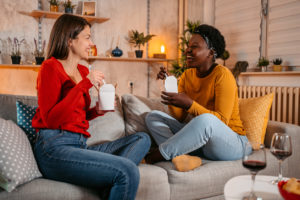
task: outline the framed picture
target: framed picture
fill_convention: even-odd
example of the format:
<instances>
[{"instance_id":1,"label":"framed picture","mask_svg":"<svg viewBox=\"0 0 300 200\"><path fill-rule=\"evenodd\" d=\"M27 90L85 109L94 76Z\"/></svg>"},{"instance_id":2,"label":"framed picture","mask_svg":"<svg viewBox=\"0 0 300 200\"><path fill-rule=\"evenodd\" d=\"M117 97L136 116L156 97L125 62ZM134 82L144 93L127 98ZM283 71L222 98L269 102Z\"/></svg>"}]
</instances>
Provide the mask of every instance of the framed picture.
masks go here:
<instances>
[{"instance_id":1,"label":"framed picture","mask_svg":"<svg viewBox=\"0 0 300 200\"><path fill-rule=\"evenodd\" d=\"M96 1L83 1L82 4L82 15L92 16L96 16Z\"/></svg>"}]
</instances>

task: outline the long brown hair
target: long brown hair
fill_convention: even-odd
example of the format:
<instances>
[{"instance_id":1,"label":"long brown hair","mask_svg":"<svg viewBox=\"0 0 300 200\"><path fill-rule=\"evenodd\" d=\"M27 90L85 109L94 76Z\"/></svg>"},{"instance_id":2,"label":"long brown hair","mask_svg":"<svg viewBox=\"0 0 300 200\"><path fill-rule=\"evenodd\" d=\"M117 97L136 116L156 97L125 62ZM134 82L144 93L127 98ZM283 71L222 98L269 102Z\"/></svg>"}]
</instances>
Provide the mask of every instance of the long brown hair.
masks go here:
<instances>
[{"instance_id":1,"label":"long brown hair","mask_svg":"<svg viewBox=\"0 0 300 200\"><path fill-rule=\"evenodd\" d=\"M69 52L68 43L69 39L75 39L82 30L87 26L91 27L91 24L86 20L83 18L78 16L67 14L62 14L56 21L52 29L49 40L48 44L47 55L47 59L54 57L57 59L61 59L63 60L67 58L69 54Z\"/></svg>"}]
</instances>

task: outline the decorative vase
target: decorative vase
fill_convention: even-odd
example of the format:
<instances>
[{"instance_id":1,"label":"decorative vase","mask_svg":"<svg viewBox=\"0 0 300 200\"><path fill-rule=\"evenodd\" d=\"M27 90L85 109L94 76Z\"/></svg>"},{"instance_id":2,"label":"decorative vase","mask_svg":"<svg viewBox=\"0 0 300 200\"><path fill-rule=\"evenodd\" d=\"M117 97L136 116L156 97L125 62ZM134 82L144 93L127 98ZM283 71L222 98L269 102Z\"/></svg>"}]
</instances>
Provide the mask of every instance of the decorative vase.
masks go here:
<instances>
[{"instance_id":1,"label":"decorative vase","mask_svg":"<svg viewBox=\"0 0 300 200\"><path fill-rule=\"evenodd\" d=\"M21 56L11 56L12 62L12 64L20 64L21 58Z\"/></svg>"},{"instance_id":2,"label":"decorative vase","mask_svg":"<svg viewBox=\"0 0 300 200\"><path fill-rule=\"evenodd\" d=\"M73 11L73 8L69 7L65 7L65 13L71 13L72 15Z\"/></svg>"},{"instance_id":3,"label":"decorative vase","mask_svg":"<svg viewBox=\"0 0 300 200\"><path fill-rule=\"evenodd\" d=\"M267 66L261 66L261 70L262 72L266 72L267 70Z\"/></svg>"},{"instance_id":4,"label":"decorative vase","mask_svg":"<svg viewBox=\"0 0 300 200\"><path fill-rule=\"evenodd\" d=\"M53 12L58 12L58 5L50 5L50 11Z\"/></svg>"},{"instance_id":5,"label":"decorative vase","mask_svg":"<svg viewBox=\"0 0 300 200\"><path fill-rule=\"evenodd\" d=\"M135 50L136 58L142 58L143 56L143 50Z\"/></svg>"},{"instance_id":6,"label":"decorative vase","mask_svg":"<svg viewBox=\"0 0 300 200\"><path fill-rule=\"evenodd\" d=\"M121 57L123 55L123 51L122 50L118 48L118 46L116 46L116 47L113 51L112 49L112 55L115 57Z\"/></svg>"},{"instance_id":7,"label":"decorative vase","mask_svg":"<svg viewBox=\"0 0 300 200\"><path fill-rule=\"evenodd\" d=\"M282 71L282 65L273 65L273 71Z\"/></svg>"},{"instance_id":8,"label":"decorative vase","mask_svg":"<svg viewBox=\"0 0 300 200\"><path fill-rule=\"evenodd\" d=\"M41 65L44 60L44 57L35 57L36 63L37 65Z\"/></svg>"}]
</instances>

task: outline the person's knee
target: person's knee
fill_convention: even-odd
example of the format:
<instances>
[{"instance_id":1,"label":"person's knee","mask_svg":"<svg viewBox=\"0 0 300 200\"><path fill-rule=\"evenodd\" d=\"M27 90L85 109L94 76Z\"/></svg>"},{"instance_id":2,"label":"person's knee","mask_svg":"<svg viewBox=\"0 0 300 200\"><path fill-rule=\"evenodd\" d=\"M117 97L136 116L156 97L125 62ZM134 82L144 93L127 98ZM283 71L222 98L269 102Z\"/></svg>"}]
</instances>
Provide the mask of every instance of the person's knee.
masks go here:
<instances>
[{"instance_id":1,"label":"person's knee","mask_svg":"<svg viewBox=\"0 0 300 200\"><path fill-rule=\"evenodd\" d=\"M203 114L202 114L194 118L193 120L198 121L196 122L204 125L208 125L212 123L217 117L214 115L209 113L205 113Z\"/></svg>"},{"instance_id":2,"label":"person's knee","mask_svg":"<svg viewBox=\"0 0 300 200\"><path fill-rule=\"evenodd\" d=\"M150 149L151 144L151 140L150 136L146 133L142 132L137 132L139 133L135 133L140 137L140 139L142 142L144 147L147 148L149 147Z\"/></svg>"},{"instance_id":3,"label":"person's knee","mask_svg":"<svg viewBox=\"0 0 300 200\"><path fill-rule=\"evenodd\" d=\"M162 114L161 113L163 112L156 110L154 110L150 112L146 115L145 120L145 121L148 126L151 122L156 121L156 120L161 118Z\"/></svg>"}]
</instances>

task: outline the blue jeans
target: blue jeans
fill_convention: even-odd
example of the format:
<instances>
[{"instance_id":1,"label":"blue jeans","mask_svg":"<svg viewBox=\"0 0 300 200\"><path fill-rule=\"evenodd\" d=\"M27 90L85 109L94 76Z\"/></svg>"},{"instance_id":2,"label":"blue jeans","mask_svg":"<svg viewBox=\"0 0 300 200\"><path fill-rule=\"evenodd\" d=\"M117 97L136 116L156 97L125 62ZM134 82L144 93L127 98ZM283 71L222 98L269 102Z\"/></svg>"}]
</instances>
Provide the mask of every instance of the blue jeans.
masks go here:
<instances>
[{"instance_id":1,"label":"blue jeans","mask_svg":"<svg viewBox=\"0 0 300 200\"><path fill-rule=\"evenodd\" d=\"M185 154L189 154L207 158L213 160L235 160L243 158L243 150L248 140L246 136L243 136L236 133L219 119L214 115L206 113L193 118L188 124L181 123L174 118L163 112L159 111L151 111L146 117L146 124L151 134L158 145L162 155L167 161L177 156Z\"/></svg>"},{"instance_id":2,"label":"blue jeans","mask_svg":"<svg viewBox=\"0 0 300 200\"><path fill-rule=\"evenodd\" d=\"M121 138L117 140L93 146L87 146L85 137L81 134L60 130L43 129L39 131L37 142L34 149L35 156L40 170L44 177L50 179L79 185L106 191L109 193L107 198L111 200L131 200L135 199L136 194L139 182L139 170L137 166L144 157L148 151L151 143L150 138L147 134L141 132Z\"/></svg>"}]
</instances>

